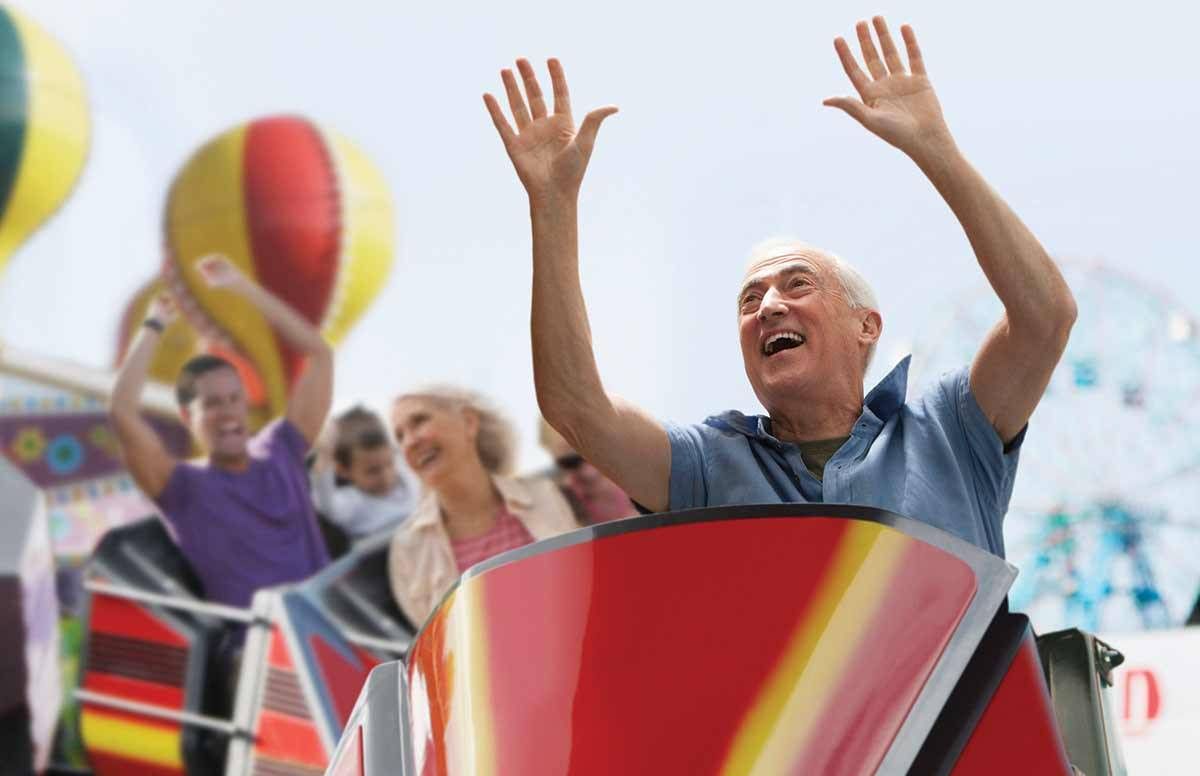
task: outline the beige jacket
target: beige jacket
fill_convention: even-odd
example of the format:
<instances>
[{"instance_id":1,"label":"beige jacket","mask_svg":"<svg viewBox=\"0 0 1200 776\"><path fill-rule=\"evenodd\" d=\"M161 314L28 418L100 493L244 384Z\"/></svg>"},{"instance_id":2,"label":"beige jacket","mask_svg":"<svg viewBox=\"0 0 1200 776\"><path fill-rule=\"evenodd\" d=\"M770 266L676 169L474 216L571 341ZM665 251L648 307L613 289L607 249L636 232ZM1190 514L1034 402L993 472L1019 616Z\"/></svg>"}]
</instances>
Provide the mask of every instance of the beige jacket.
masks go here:
<instances>
[{"instance_id":1,"label":"beige jacket","mask_svg":"<svg viewBox=\"0 0 1200 776\"><path fill-rule=\"evenodd\" d=\"M460 576L458 571L450 541L441 518L441 509L434 492L424 492L412 514L398 528L391 542L388 561L390 582L395 600L414 625L420 627ZM554 483L542 477L522 479L493 475L493 483L508 511L523 523L535 540L541 540L579 527L567 501Z\"/></svg>"}]
</instances>

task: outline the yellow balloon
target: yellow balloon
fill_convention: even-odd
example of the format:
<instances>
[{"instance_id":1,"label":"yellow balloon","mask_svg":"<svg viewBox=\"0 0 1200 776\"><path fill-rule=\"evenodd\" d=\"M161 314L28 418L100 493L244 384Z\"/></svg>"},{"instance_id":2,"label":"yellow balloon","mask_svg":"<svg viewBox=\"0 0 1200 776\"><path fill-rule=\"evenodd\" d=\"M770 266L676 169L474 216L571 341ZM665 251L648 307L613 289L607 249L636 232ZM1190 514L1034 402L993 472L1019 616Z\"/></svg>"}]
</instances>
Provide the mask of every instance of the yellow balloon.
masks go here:
<instances>
[{"instance_id":1,"label":"yellow balloon","mask_svg":"<svg viewBox=\"0 0 1200 776\"><path fill-rule=\"evenodd\" d=\"M88 153L90 134L90 123L83 79L64 49L23 15L6 6L0 8L0 272L18 246L63 203L78 178Z\"/></svg>"},{"instance_id":2,"label":"yellow balloon","mask_svg":"<svg viewBox=\"0 0 1200 776\"><path fill-rule=\"evenodd\" d=\"M164 273L183 310L206 338L226 341L249 361L262 383L265 404L273 415L284 411L289 390L302 369L302 358L277 338L261 314L237 295L208 287L197 269L197 260L210 253L222 253L250 277L285 301L315 325L332 345L341 341L385 284L392 263L394 206L382 176L366 156L347 140L300 117L278 116L257 119L229 130L202 146L177 174L169 191L164 224L168 258Z\"/></svg>"},{"instance_id":3,"label":"yellow balloon","mask_svg":"<svg viewBox=\"0 0 1200 776\"><path fill-rule=\"evenodd\" d=\"M182 316L167 326L161 336L148 370L149 379L168 385L173 385L187 360L200 352L199 337ZM165 291L166 287L160 278L156 277L140 287L126 306L121 320L114 366L118 366L123 361L126 351L139 331L154 298Z\"/></svg>"}]
</instances>

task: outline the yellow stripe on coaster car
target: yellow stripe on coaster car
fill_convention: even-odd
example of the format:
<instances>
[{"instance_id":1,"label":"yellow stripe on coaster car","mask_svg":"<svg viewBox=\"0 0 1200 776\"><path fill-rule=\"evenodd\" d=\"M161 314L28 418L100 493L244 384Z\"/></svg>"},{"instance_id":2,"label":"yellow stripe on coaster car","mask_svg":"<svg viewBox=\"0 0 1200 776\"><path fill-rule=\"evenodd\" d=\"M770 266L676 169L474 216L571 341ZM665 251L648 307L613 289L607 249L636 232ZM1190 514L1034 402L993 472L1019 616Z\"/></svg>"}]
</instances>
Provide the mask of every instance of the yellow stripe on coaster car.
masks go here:
<instances>
[{"instance_id":1,"label":"yellow stripe on coaster car","mask_svg":"<svg viewBox=\"0 0 1200 776\"><path fill-rule=\"evenodd\" d=\"M808 615L799 623L783 656L735 738L721 776L765 776L792 772L796 761L814 735L818 735L821 716L858 643L872 621L910 538L883 525L852 520Z\"/></svg>"},{"instance_id":2,"label":"yellow stripe on coaster car","mask_svg":"<svg viewBox=\"0 0 1200 776\"><path fill-rule=\"evenodd\" d=\"M126 718L113 716L96 711L84 709L81 714L81 733L87 749L123 758L136 760L163 767L182 769L180 731L166 729L157 725L137 723Z\"/></svg>"}]
</instances>

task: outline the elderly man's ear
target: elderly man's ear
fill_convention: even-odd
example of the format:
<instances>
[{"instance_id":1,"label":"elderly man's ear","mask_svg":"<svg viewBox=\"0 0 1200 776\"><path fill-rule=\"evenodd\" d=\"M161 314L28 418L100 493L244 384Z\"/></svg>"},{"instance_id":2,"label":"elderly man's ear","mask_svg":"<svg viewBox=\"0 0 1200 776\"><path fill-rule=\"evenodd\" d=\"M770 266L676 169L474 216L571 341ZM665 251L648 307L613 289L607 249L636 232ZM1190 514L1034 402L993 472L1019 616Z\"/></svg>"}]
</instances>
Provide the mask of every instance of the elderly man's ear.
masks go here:
<instances>
[{"instance_id":1,"label":"elderly man's ear","mask_svg":"<svg viewBox=\"0 0 1200 776\"><path fill-rule=\"evenodd\" d=\"M864 345L869 345L878 341L882 332L882 319L880 314L876 311L872 310L867 310L861 319L860 340Z\"/></svg>"}]
</instances>

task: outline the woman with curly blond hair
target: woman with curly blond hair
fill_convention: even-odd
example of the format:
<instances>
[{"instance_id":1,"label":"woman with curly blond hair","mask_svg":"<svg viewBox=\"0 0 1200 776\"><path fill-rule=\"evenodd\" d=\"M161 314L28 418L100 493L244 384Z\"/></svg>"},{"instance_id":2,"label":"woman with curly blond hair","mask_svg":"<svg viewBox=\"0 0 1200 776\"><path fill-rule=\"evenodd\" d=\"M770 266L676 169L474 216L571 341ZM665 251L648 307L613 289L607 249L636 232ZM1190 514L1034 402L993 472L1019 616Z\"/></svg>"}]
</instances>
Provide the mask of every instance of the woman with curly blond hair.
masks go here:
<instances>
[{"instance_id":1,"label":"woman with curly blond hair","mask_svg":"<svg viewBox=\"0 0 1200 776\"><path fill-rule=\"evenodd\" d=\"M558 488L546 478L519 479L512 476L515 440L511 425L477 394L454 387L440 386L402 394L393 402L392 419L394 434L410 467L421 481L423 493L413 513L396 532L389 551L389 575L396 602L415 625L421 625L465 569L497 554L577 527L571 508Z\"/></svg>"}]
</instances>

